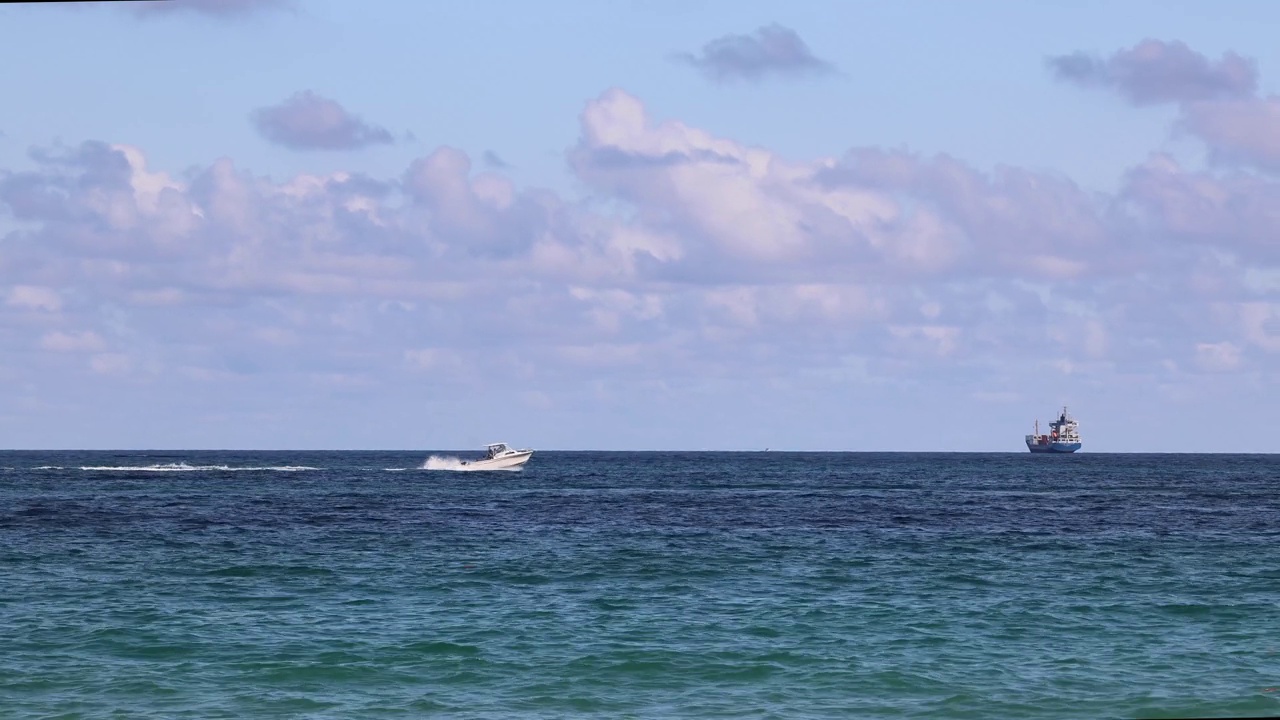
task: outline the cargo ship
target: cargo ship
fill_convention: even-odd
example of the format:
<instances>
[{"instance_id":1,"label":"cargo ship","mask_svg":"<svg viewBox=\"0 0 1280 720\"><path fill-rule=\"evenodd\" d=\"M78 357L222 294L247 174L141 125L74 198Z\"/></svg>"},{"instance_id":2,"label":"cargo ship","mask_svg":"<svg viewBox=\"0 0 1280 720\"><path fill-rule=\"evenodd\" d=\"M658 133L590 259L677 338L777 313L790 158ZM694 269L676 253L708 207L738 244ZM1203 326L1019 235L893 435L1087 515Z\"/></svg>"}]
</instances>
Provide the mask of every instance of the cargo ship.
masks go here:
<instances>
[{"instance_id":1,"label":"cargo ship","mask_svg":"<svg viewBox=\"0 0 1280 720\"><path fill-rule=\"evenodd\" d=\"M1050 430L1049 434L1040 434L1038 420L1035 421L1035 433L1024 437L1028 449L1033 453L1073 453L1080 449L1082 445L1077 421L1070 417L1065 406L1058 419L1049 424Z\"/></svg>"}]
</instances>

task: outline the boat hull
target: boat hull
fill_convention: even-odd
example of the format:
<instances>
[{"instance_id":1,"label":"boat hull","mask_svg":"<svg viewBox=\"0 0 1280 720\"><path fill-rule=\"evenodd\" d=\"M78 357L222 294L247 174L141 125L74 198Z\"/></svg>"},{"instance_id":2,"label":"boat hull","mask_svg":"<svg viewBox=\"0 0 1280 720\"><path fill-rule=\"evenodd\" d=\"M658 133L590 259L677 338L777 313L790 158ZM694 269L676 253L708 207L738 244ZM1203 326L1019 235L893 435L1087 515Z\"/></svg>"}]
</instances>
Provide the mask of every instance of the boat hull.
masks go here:
<instances>
[{"instance_id":1,"label":"boat hull","mask_svg":"<svg viewBox=\"0 0 1280 720\"><path fill-rule=\"evenodd\" d=\"M506 470L520 467L527 463L533 454L532 450L513 453L496 458L462 462L465 467L470 470Z\"/></svg>"},{"instance_id":2,"label":"boat hull","mask_svg":"<svg viewBox=\"0 0 1280 720\"><path fill-rule=\"evenodd\" d=\"M1027 445L1030 452L1035 453L1058 454L1067 454L1077 452L1083 445L1079 442L1052 442L1045 444L1040 444L1028 443Z\"/></svg>"}]
</instances>

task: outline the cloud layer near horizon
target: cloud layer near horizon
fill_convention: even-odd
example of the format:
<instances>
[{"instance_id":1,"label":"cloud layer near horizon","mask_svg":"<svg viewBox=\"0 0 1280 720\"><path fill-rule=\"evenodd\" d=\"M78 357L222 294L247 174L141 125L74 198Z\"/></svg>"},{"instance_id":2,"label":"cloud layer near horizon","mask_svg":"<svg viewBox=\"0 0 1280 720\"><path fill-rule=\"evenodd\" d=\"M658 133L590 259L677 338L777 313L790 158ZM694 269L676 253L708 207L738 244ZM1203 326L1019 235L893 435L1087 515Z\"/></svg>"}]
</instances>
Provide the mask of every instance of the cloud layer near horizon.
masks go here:
<instances>
[{"instance_id":1,"label":"cloud layer near horizon","mask_svg":"<svg viewBox=\"0 0 1280 720\"><path fill-rule=\"evenodd\" d=\"M834 383L911 384L944 370L976 399L1013 401L1029 376L1077 374L1083 383L1124 378L1158 387L1189 386L1223 374L1272 382L1280 354L1280 320L1273 211L1280 185L1265 173L1279 132L1269 99L1170 90L1204 85L1206 63L1135 50L1127 73L1188 104L1188 116L1217 119L1194 132L1236 166L1227 173L1187 168L1158 153L1132 169L1115 195L1091 192L1062 177L1008 166L985 174L958 159L857 146L826 157L799 161L650 114L641 99L615 88L586 103L568 161L588 195L574 199L515 183L499 171L477 171L467 153L444 146L412 161L398 177L373 178L341 172L274 182L227 158L184 175L149 166L144 149L90 140L76 147L35 152L36 170L0 173L0 203L15 228L4 238L0 266L0 316L9 353L0 374L17 383L36 365L119 382L170 380L230 387L246 378L301 378L324 391L359 391L396 378L416 378L448 392L480 392L495 375L521 379L520 401L538 407L572 391L605 401L619 381L652 397L675 392L681 378L777 383L807 377ZM1247 143L1240 126L1266 130Z\"/></svg>"}]
</instances>

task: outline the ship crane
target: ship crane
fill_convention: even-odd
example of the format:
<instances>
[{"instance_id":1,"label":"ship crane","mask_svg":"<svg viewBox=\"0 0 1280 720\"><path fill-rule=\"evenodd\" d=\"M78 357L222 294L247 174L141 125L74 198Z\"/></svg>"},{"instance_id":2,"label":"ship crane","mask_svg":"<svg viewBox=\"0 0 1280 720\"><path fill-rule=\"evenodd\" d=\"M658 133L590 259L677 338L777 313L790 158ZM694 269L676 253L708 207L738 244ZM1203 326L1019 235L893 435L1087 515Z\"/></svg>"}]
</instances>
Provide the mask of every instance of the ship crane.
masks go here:
<instances>
[{"instance_id":1,"label":"ship crane","mask_svg":"<svg viewBox=\"0 0 1280 720\"><path fill-rule=\"evenodd\" d=\"M1041 434L1037 418L1034 424L1034 434L1025 436L1025 441L1029 451L1035 453L1074 453L1082 447L1081 439L1077 429L1078 425L1076 421L1070 417L1066 406L1064 406L1057 420L1051 422L1049 434Z\"/></svg>"}]
</instances>

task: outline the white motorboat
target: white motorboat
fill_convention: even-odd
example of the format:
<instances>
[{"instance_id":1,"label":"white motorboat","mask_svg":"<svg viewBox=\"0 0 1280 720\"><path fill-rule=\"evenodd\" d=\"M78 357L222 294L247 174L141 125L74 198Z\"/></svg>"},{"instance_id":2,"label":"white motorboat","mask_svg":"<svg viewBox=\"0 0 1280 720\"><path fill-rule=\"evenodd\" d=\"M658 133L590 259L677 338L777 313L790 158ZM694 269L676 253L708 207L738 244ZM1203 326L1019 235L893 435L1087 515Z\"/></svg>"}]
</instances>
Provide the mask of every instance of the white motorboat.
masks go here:
<instances>
[{"instance_id":1,"label":"white motorboat","mask_svg":"<svg viewBox=\"0 0 1280 720\"><path fill-rule=\"evenodd\" d=\"M532 449L512 449L505 443L488 444L486 456L477 460L465 461L461 464L471 470L494 469L492 470L518 468L528 462L534 452Z\"/></svg>"}]
</instances>

